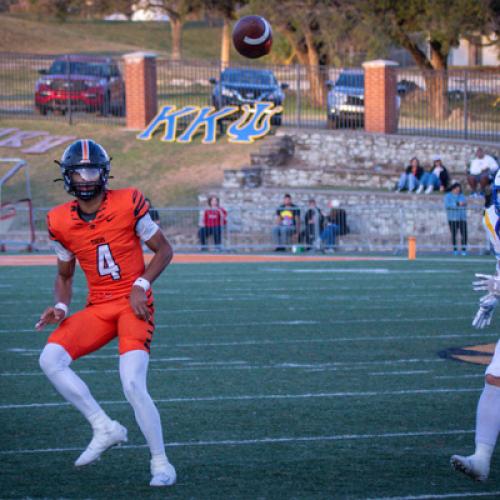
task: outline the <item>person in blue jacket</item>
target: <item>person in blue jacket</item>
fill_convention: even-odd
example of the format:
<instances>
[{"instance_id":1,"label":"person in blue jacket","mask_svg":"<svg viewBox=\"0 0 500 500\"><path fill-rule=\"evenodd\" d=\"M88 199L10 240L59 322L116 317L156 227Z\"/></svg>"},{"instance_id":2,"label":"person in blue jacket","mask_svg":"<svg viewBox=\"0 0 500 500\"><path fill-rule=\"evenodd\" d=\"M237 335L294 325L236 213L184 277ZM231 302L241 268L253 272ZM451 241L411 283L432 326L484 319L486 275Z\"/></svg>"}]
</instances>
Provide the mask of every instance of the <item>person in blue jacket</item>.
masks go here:
<instances>
[{"instance_id":1,"label":"person in blue jacket","mask_svg":"<svg viewBox=\"0 0 500 500\"><path fill-rule=\"evenodd\" d=\"M454 182L450 188L450 191L444 196L444 202L447 214L448 223L450 228L454 255L458 255L459 253L457 243L457 233L460 231L462 247L462 255L467 255L467 204L465 196L462 192L462 188L460 182Z\"/></svg>"}]
</instances>

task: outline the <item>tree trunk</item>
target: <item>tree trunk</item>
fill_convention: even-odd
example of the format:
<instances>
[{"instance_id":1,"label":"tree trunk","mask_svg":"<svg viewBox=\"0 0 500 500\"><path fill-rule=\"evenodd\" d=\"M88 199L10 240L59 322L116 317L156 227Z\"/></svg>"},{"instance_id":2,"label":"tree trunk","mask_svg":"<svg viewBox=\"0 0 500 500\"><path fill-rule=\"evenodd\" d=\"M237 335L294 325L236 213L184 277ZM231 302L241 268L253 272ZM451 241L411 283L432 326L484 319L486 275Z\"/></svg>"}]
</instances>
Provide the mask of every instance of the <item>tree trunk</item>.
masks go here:
<instances>
[{"instance_id":1,"label":"tree trunk","mask_svg":"<svg viewBox=\"0 0 500 500\"><path fill-rule=\"evenodd\" d=\"M221 50L221 68L223 69L229 66L230 60L230 48L231 44L230 27L230 22L228 18L224 18L223 23L222 33Z\"/></svg>"},{"instance_id":2,"label":"tree trunk","mask_svg":"<svg viewBox=\"0 0 500 500\"><path fill-rule=\"evenodd\" d=\"M180 18L171 17L170 20L172 40L171 59L175 61L181 60L182 56L182 31L183 23Z\"/></svg>"},{"instance_id":3,"label":"tree trunk","mask_svg":"<svg viewBox=\"0 0 500 500\"><path fill-rule=\"evenodd\" d=\"M307 73L310 84L310 95L312 103L321 107L325 106L326 96L326 80L324 72L320 64L319 54L314 44L312 33L306 33L305 37L307 49L307 58L308 60Z\"/></svg>"},{"instance_id":4,"label":"tree trunk","mask_svg":"<svg viewBox=\"0 0 500 500\"><path fill-rule=\"evenodd\" d=\"M428 88L431 116L435 119L440 120L446 119L449 113L448 96L447 53L443 53L441 43L430 40L430 61L434 70L430 84Z\"/></svg>"},{"instance_id":5,"label":"tree trunk","mask_svg":"<svg viewBox=\"0 0 500 500\"><path fill-rule=\"evenodd\" d=\"M410 39L406 33L400 31L399 38L401 45L411 53L417 65L422 72L426 85L426 90L429 101L429 114L431 118L438 120L446 119L449 113L448 106L448 97L447 92L448 88L447 67L447 58L448 54L444 52L442 45L436 40L429 40L430 52L430 58L419 48L417 44Z\"/></svg>"},{"instance_id":6,"label":"tree trunk","mask_svg":"<svg viewBox=\"0 0 500 500\"><path fill-rule=\"evenodd\" d=\"M447 93L448 83L448 79L447 72L442 70L435 70L431 71L426 71L424 75L429 102L429 106L430 116L434 119L439 120L443 120L447 118L449 113L448 104L448 97Z\"/></svg>"}]
</instances>

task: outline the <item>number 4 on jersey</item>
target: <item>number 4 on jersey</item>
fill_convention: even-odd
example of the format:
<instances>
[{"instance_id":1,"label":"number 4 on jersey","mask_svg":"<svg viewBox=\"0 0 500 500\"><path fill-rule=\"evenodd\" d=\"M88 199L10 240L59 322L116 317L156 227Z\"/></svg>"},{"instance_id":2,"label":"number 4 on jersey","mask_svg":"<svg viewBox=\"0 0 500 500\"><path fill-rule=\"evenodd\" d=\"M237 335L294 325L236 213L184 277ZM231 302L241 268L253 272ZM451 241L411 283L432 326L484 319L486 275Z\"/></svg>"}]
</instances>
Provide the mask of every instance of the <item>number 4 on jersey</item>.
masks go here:
<instances>
[{"instance_id":1,"label":"number 4 on jersey","mask_svg":"<svg viewBox=\"0 0 500 500\"><path fill-rule=\"evenodd\" d=\"M101 244L97 248L98 269L100 276L104 276L111 275L112 279L116 280L120 279L120 268L115 262L111 253L110 248L108 244Z\"/></svg>"}]
</instances>

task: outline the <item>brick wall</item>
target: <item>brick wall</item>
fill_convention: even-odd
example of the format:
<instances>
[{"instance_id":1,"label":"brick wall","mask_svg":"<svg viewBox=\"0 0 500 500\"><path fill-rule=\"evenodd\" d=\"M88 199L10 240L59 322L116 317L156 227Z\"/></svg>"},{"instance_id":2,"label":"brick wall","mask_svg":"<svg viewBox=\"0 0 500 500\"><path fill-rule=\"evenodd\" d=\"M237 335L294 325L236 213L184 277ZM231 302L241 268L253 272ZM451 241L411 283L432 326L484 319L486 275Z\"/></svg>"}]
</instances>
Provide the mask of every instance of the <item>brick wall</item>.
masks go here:
<instances>
[{"instance_id":1,"label":"brick wall","mask_svg":"<svg viewBox=\"0 0 500 500\"><path fill-rule=\"evenodd\" d=\"M154 54L139 52L125 55L125 80L126 102L126 124L127 128L138 130L143 130L155 116L157 112L157 94L156 71L156 58Z\"/></svg>"}]
</instances>

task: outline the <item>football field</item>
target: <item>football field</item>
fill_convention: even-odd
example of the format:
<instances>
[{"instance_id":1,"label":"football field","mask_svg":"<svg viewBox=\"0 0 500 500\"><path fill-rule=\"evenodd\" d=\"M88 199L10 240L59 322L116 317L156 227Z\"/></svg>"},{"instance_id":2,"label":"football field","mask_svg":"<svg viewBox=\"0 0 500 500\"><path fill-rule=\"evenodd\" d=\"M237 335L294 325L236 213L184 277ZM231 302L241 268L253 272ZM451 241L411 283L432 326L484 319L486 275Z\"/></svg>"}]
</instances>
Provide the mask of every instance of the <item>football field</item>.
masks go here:
<instances>
[{"instance_id":1,"label":"football field","mask_svg":"<svg viewBox=\"0 0 500 500\"><path fill-rule=\"evenodd\" d=\"M167 491L149 488L149 453L120 387L116 341L73 364L108 414L129 428L129 443L106 452L97 464L77 471L72 464L91 439L91 430L84 418L58 395L38 367L38 356L49 331L35 333L33 326L44 308L51 304L55 267L0 267L0 463L0 498L269 498L405 498L500 498L500 453L493 458L491 476L487 484L475 483L449 469L450 454L472 452L476 402L483 384L484 366L444 358L438 354L447 349L495 342L500 335L500 310L489 328L481 332L470 327L479 295L472 291L473 272L494 273L495 259L471 257L348 262L285 262L172 264L155 285L156 329L152 344L149 385L162 417L168 456L178 471L178 484ZM83 306L87 289L81 272L76 273L72 311Z\"/></svg>"}]
</instances>

